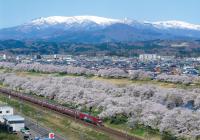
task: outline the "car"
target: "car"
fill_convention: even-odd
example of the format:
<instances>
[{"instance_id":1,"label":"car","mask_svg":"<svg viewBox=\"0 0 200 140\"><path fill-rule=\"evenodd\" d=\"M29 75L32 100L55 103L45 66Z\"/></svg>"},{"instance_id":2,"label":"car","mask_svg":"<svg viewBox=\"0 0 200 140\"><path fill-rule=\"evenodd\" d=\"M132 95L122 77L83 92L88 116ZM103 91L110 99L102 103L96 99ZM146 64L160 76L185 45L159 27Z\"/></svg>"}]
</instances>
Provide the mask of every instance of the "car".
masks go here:
<instances>
[{"instance_id":1,"label":"car","mask_svg":"<svg viewBox=\"0 0 200 140\"><path fill-rule=\"evenodd\" d=\"M26 126L22 129L21 128L21 132L24 133L30 133L30 129Z\"/></svg>"},{"instance_id":2,"label":"car","mask_svg":"<svg viewBox=\"0 0 200 140\"><path fill-rule=\"evenodd\" d=\"M31 135L30 131L25 131L24 134L27 135Z\"/></svg>"},{"instance_id":3,"label":"car","mask_svg":"<svg viewBox=\"0 0 200 140\"><path fill-rule=\"evenodd\" d=\"M29 140L30 139L29 135L24 135L23 139L24 137L24 140Z\"/></svg>"}]
</instances>

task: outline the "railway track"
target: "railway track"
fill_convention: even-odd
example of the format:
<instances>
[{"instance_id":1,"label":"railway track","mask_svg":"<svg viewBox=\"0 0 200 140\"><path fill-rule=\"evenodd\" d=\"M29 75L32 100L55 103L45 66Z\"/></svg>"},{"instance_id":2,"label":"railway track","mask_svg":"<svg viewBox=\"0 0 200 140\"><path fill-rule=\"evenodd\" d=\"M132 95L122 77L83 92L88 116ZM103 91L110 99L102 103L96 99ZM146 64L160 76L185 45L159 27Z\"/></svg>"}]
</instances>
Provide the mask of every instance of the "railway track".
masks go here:
<instances>
[{"instance_id":1,"label":"railway track","mask_svg":"<svg viewBox=\"0 0 200 140\"><path fill-rule=\"evenodd\" d=\"M113 136L118 137L123 140L143 140L143 139L133 136L127 134L117 130L112 129L108 127L95 125L96 124L89 123L72 116L69 113L69 115L59 111L48 108L40 104L34 103L36 102L31 102L31 101L26 99L26 97L31 98L30 96L24 95L21 93L4 88L0 88L0 94L2 94L8 96L14 97L15 99L19 99L25 101L25 102L33 104L39 106L37 107L41 107L52 111L66 117L74 120L79 123L83 124L83 125L91 127L98 131L99 131L110 134ZM41 102L43 102L42 99Z\"/></svg>"}]
</instances>

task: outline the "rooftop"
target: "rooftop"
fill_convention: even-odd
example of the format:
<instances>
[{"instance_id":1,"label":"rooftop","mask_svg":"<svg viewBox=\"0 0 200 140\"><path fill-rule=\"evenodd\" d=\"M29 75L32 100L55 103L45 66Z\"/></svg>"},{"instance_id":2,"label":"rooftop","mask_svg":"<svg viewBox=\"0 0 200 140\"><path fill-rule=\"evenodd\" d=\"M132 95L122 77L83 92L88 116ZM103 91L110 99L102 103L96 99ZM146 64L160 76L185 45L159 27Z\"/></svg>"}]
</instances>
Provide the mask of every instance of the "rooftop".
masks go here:
<instances>
[{"instance_id":1,"label":"rooftop","mask_svg":"<svg viewBox=\"0 0 200 140\"><path fill-rule=\"evenodd\" d=\"M0 110L5 109L14 109L12 107L5 105L1 105L0 103Z\"/></svg>"},{"instance_id":2,"label":"rooftop","mask_svg":"<svg viewBox=\"0 0 200 140\"><path fill-rule=\"evenodd\" d=\"M9 116L4 116L4 119L8 121L24 121L24 118L18 115L7 115Z\"/></svg>"}]
</instances>

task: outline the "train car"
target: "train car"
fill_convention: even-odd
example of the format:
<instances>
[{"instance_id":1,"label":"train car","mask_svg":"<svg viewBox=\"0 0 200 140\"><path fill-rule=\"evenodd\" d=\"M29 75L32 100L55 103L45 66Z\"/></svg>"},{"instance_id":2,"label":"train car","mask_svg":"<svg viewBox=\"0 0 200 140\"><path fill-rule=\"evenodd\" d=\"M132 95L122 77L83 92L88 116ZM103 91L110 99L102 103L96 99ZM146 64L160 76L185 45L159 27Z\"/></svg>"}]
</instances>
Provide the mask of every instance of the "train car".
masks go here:
<instances>
[{"instance_id":1,"label":"train car","mask_svg":"<svg viewBox=\"0 0 200 140\"><path fill-rule=\"evenodd\" d=\"M102 125L102 120L100 118L92 116L86 113L81 113L80 111L79 115L79 119L84 120L84 121L92 123L98 125Z\"/></svg>"},{"instance_id":2,"label":"train car","mask_svg":"<svg viewBox=\"0 0 200 140\"><path fill-rule=\"evenodd\" d=\"M77 117L76 110L66 108L65 106L64 109L62 112L64 114L70 115L70 116L78 118Z\"/></svg>"}]
</instances>

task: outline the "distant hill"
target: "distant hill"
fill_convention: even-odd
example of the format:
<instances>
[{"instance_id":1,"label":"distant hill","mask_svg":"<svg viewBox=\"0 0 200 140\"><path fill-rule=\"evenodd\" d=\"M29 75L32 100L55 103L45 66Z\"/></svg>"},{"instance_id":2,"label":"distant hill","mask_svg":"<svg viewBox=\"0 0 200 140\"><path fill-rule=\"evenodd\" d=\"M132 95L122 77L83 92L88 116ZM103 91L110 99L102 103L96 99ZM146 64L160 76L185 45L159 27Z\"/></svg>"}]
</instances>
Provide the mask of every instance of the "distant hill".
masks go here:
<instances>
[{"instance_id":1,"label":"distant hill","mask_svg":"<svg viewBox=\"0 0 200 140\"><path fill-rule=\"evenodd\" d=\"M4 41L0 41L0 53L5 53L18 55L21 54L70 54L77 55L81 54L88 55L92 55L92 56L101 54L102 55L107 55L130 56L136 56L142 53L156 53L162 55L168 55L181 56L179 57L186 56L200 56L200 41L183 41L161 40L143 41L131 42L127 43L121 42L94 43L93 44L89 43L74 43L41 41L32 41L6 40L2 40Z\"/></svg>"},{"instance_id":2,"label":"distant hill","mask_svg":"<svg viewBox=\"0 0 200 140\"><path fill-rule=\"evenodd\" d=\"M40 18L36 19L24 24L17 26L9 28L0 29L0 39L3 40L13 39L16 40L40 40L54 42L59 42L82 43L92 43L115 42L136 42L140 41L161 40L195 40L200 39L200 25L196 25L180 21L174 21L152 22L141 22L133 20L125 19L121 20L117 19L110 19L101 17L91 16L78 16L70 17L54 16L52 17Z\"/></svg>"}]
</instances>

